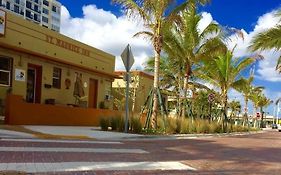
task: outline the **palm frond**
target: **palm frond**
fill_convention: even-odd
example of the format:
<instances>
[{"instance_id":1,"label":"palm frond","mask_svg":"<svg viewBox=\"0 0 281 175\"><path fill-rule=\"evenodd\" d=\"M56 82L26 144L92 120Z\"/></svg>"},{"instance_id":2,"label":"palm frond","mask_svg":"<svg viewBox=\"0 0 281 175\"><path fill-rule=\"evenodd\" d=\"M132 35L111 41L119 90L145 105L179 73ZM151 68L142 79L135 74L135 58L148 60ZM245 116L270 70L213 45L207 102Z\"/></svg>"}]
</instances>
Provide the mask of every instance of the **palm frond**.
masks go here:
<instances>
[{"instance_id":1,"label":"palm frond","mask_svg":"<svg viewBox=\"0 0 281 175\"><path fill-rule=\"evenodd\" d=\"M143 0L138 0L137 2L133 0L112 0L112 2L116 4L121 5L121 8L125 11L126 15L130 18L135 18L140 17L145 21L149 20L150 18L141 6L144 4Z\"/></svg>"},{"instance_id":2,"label":"palm frond","mask_svg":"<svg viewBox=\"0 0 281 175\"><path fill-rule=\"evenodd\" d=\"M278 70L280 74L281 72L281 56L280 56L277 62L276 68L277 72Z\"/></svg>"},{"instance_id":3,"label":"palm frond","mask_svg":"<svg viewBox=\"0 0 281 175\"><path fill-rule=\"evenodd\" d=\"M281 25L279 25L275 27L268 30L264 32L262 32L255 36L252 41L250 47L249 45L249 49L253 51L262 50L274 49L279 50L281 49Z\"/></svg>"}]
</instances>

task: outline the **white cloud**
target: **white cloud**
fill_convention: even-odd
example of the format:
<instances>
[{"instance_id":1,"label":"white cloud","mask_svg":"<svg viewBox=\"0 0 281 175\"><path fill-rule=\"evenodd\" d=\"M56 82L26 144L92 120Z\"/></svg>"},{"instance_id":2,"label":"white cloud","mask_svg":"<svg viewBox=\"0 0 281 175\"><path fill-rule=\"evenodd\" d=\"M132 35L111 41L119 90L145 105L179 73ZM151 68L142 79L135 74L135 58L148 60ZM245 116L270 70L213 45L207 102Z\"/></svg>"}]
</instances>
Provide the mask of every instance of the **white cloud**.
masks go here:
<instances>
[{"instance_id":1,"label":"white cloud","mask_svg":"<svg viewBox=\"0 0 281 175\"><path fill-rule=\"evenodd\" d=\"M199 32L202 32L212 21L213 23L213 19L211 14L206 12L204 12L200 15L202 15L202 18L199 22L198 26Z\"/></svg>"},{"instance_id":2,"label":"white cloud","mask_svg":"<svg viewBox=\"0 0 281 175\"><path fill-rule=\"evenodd\" d=\"M278 24L279 20L275 15L276 11L272 11L261 16L258 20L256 26L255 24L254 30L248 33L246 31L242 29L241 31L243 32L244 36L244 41L243 39L236 36L231 36L231 40L228 44L229 49L232 49L237 43L237 46L234 52L234 56L239 57L254 55L248 49L248 47L253 37L259 33L275 26ZM275 50L267 50L269 51L264 51L260 53L257 54L261 54L265 59L259 62L256 73L257 73L257 78L261 79L265 81L277 82L281 82L281 76L279 75L275 69L276 64L278 59L280 55L280 52L276 52Z\"/></svg>"},{"instance_id":3,"label":"white cloud","mask_svg":"<svg viewBox=\"0 0 281 175\"><path fill-rule=\"evenodd\" d=\"M124 70L123 64L119 56L128 43L131 45L132 49L135 59L135 63L132 69L139 69L143 67L142 65L147 58L153 54L151 46L149 43L141 38L133 38L133 35L138 32L144 30L141 24L129 20L124 16L117 17L109 11L104 11L103 9L99 9L94 5L87 5L82 8L83 12L83 17L79 18L72 18L67 9L63 5L61 12L61 33L72 38L97 48L105 51L113 55L117 56L115 70Z\"/></svg>"},{"instance_id":4,"label":"white cloud","mask_svg":"<svg viewBox=\"0 0 281 175\"><path fill-rule=\"evenodd\" d=\"M83 17L79 18L75 17L76 18L72 17L66 7L62 6L61 11L61 33L72 38L97 48L103 50L116 56L116 61L115 70L125 70L121 59L119 56L128 43L132 46L132 50L135 58L135 63L131 69L143 69L143 66L147 58L153 56L153 49L150 43L142 38L133 38L133 35L138 32L145 30L142 25L142 24L135 21L129 20L124 16L116 17L112 12L99 9L94 5L83 6L82 10L83 12ZM202 31L213 19L210 13L203 12L202 15L203 19L199 22L199 30Z\"/></svg>"},{"instance_id":5,"label":"white cloud","mask_svg":"<svg viewBox=\"0 0 281 175\"><path fill-rule=\"evenodd\" d=\"M67 9L63 5L61 12L61 32L65 35L117 56L116 63L116 70L124 70L123 64L120 58L118 57L127 44L130 43L136 60L133 69L143 69L143 64L147 58L153 55L153 50L151 44L142 38L133 38L133 35L139 31L145 30L144 29L141 24L139 24L134 21L129 20L124 16L117 17L112 12L99 9L94 5L87 5L82 8L83 12L83 17L79 18L72 18ZM244 40L236 36L232 36L231 40L228 44L229 48L231 49L237 44L234 54L236 57L248 56L252 54L247 49L253 36L260 32L272 27L278 23L278 19L274 17L275 10L265 14L259 18L253 31L248 33L242 29L244 36ZM276 61L280 54L281 53L270 51L266 51L261 54L266 58L258 64L256 73L258 78L268 81L275 81L281 82L281 76L275 71ZM201 15L203 17L199 24L198 31L202 31L213 19L210 13L203 12Z\"/></svg>"}]
</instances>

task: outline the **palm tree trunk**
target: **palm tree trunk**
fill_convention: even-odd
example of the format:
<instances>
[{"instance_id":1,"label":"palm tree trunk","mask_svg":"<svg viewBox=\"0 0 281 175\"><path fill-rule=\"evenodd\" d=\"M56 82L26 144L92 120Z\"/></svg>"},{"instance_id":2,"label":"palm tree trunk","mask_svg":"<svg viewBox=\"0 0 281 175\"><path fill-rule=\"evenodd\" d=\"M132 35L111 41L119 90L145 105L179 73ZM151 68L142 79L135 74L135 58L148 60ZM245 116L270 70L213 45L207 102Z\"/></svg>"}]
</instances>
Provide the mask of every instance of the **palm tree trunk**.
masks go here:
<instances>
[{"instance_id":1,"label":"palm tree trunk","mask_svg":"<svg viewBox=\"0 0 281 175\"><path fill-rule=\"evenodd\" d=\"M261 118L260 128L263 128L264 126L263 122L264 114L262 106L261 108L260 106Z\"/></svg>"},{"instance_id":2,"label":"palm tree trunk","mask_svg":"<svg viewBox=\"0 0 281 175\"><path fill-rule=\"evenodd\" d=\"M243 126L245 126L246 121L248 124L248 100L249 99L245 98L245 104L244 115L243 122Z\"/></svg>"},{"instance_id":3,"label":"palm tree trunk","mask_svg":"<svg viewBox=\"0 0 281 175\"><path fill-rule=\"evenodd\" d=\"M186 75L184 78L184 84L183 88L184 94L183 95L184 99L183 97L182 111L182 114L181 115L183 119L185 117L186 107L186 103L185 103L187 99L186 100L187 96L187 86L188 78Z\"/></svg>"},{"instance_id":4,"label":"palm tree trunk","mask_svg":"<svg viewBox=\"0 0 281 175\"><path fill-rule=\"evenodd\" d=\"M254 124L253 128L254 127L256 127L256 123L257 119L255 116L256 116L256 112L257 110L254 104L253 107L253 119L255 119Z\"/></svg>"},{"instance_id":5,"label":"palm tree trunk","mask_svg":"<svg viewBox=\"0 0 281 175\"><path fill-rule=\"evenodd\" d=\"M227 116L227 100L228 102L227 91L225 90L223 91L222 92L222 98L223 110L222 123L222 127L224 133L226 130L226 123L225 123Z\"/></svg>"},{"instance_id":6,"label":"palm tree trunk","mask_svg":"<svg viewBox=\"0 0 281 175\"><path fill-rule=\"evenodd\" d=\"M154 76L154 81L153 88L154 86L153 95L153 110L151 120L152 123L151 124L152 128L156 129L157 127L157 117L158 103L158 99L157 90L159 86L159 69L160 59L160 55L161 49L159 53L159 51L155 51L155 59ZM157 50L156 48L155 50Z\"/></svg>"},{"instance_id":7,"label":"palm tree trunk","mask_svg":"<svg viewBox=\"0 0 281 175\"><path fill-rule=\"evenodd\" d=\"M179 100L178 107L178 112L177 110L178 114L177 112L178 116L177 117L181 116L182 112L182 104L181 91L182 87L181 78L179 82L178 95L178 99L179 97L178 102Z\"/></svg>"}]
</instances>

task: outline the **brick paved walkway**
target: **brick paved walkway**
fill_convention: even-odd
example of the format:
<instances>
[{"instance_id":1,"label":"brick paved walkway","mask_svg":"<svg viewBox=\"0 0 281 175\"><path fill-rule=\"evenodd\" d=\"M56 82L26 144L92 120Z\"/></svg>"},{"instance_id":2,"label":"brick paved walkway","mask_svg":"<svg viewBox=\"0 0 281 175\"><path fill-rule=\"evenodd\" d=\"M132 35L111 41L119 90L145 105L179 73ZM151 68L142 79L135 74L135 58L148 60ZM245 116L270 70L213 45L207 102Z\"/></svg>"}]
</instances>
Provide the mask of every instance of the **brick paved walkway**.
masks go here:
<instances>
[{"instance_id":1,"label":"brick paved walkway","mask_svg":"<svg viewBox=\"0 0 281 175\"><path fill-rule=\"evenodd\" d=\"M281 132L265 132L265 133L241 136L223 137L204 138L177 140L142 140L110 142L104 141L83 142L71 141L52 141L44 142L44 140L0 140L0 146L7 148L17 147L22 149L29 148L54 148L54 151L48 152L23 151L19 152L15 150L11 151L8 150L0 151L0 166L16 166L16 163L23 163L27 166L33 163L38 170L42 166L49 171L41 174L124 174L204 174L264 174L281 175ZM90 152L60 152L55 149L63 148L100 149L133 149L142 150L148 153L124 153L116 152L112 153ZM77 168L70 172L57 172L55 167L59 164L63 166L64 161L68 167L71 163ZM94 167L94 171L90 171L91 163L98 167L104 166L108 168L106 171ZM144 164L151 165L156 162L154 168L150 168ZM50 167L45 167L49 162L53 168L50 172ZM81 162L79 169L74 162ZM144 167L140 171L139 164ZM119 168L118 164L123 163ZM127 169L120 167L126 167L127 164ZM192 168L197 169L192 171Z\"/></svg>"}]
</instances>

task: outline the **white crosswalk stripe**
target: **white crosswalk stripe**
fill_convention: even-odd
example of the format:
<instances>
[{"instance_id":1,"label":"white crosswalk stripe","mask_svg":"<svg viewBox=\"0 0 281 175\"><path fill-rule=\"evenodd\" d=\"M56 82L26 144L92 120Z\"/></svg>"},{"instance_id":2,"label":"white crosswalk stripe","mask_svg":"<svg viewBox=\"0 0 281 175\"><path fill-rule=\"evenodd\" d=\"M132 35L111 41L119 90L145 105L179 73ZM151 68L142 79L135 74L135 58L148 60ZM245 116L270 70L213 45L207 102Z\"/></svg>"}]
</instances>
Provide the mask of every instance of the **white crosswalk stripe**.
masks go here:
<instances>
[{"instance_id":1,"label":"white crosswalk stripe","mask_svg":"<svg viewBox=\"0 0 281 175\"><path fill-rule=\"evenodd\" d=\"M146 162L71 162L49 163L0 163L0 171L20 171L29 173L33 173L56 172L63 172L85 171L102 170L130 170L134 171L143 170L190 170L195 171L196 169L177 161L157 162L152 162L148 161Z\"/></svg>"},{"instance_id":2,"label":"white crosswalk stripe","mask_svg":"<svg viewBox=\"0 0 281 175\"><path fill-rule=\"evenodd\" d=\"M0 140L3 141L7 141L24 142L36 142L53 143L83 143L100 144L123 144L122 142L114 141L115 142L111 141L99 141L77 140L54 140L38 139L12 139L4 138Z\"/></svg>"},{"instance_id":3,"label":"white crosswalk stripe","mask_svg":"<svg viewBox=\"0 0 281 175\"><path fill-rule=\"evenodd\" d=\"M0 152L76 152L80 153L84 152L91 153L130 153L139 154L148 153L148 152L141 149L120 149L102 148L70 148L52 147L0 147Z\"/></svg>"}]
</instances>

